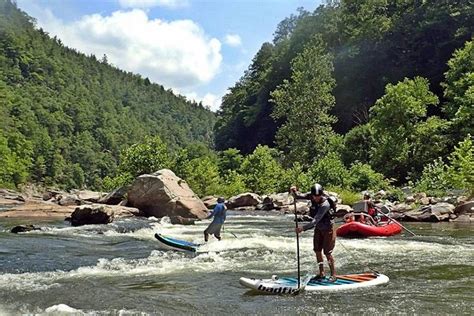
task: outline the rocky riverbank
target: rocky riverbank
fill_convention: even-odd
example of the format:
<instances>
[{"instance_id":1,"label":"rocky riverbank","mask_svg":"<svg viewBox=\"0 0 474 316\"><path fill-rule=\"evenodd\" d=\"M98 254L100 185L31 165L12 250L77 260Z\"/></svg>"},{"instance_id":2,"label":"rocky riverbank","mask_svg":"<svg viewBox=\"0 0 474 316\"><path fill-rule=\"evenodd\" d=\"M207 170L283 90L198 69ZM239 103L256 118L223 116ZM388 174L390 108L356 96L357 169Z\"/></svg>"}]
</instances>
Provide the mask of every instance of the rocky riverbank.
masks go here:
<instances>
[{"instance_id":1,"label":"rocky riverbank","mask_svg":"<svg viewBox=\"0 0 474 316\"><path fill-rule=\"evenodd\" d=\"M0 188L0 213L0 218L15 218L42 219L63 219L70 220L72 225L97 224L107 224L118 218L138 216L170 217L173 224L191 224L207 216L207 209L212 209L217 202L217 197L209 196L199 199L183 179L178 178L172 171L164 169L155 173L139 176L129 188L121 188L109 193L78 190L67 192L49 189L42 192L18 192ZM448 221L472 223L474 219L474 199L459 195L446 196L442 198L430 197L423 193L406 194L404 201L391 202L385 199L387 193L380 191L374 195L374 203L380 207L385 206L392 210L389 216L400 221L410 221L433 222ZM226 203L229 209L245 211L279 211L285 213L294 213L293 197L287 193L280 193L263 196L248 192L229 198ZM338 202L336 215L341 217L357 208L357 205L345 205L336 193L328 192ZM309 203L305 201L296 201L296 212L302 215L309 213Z\"/></svg>"}]
</instances>

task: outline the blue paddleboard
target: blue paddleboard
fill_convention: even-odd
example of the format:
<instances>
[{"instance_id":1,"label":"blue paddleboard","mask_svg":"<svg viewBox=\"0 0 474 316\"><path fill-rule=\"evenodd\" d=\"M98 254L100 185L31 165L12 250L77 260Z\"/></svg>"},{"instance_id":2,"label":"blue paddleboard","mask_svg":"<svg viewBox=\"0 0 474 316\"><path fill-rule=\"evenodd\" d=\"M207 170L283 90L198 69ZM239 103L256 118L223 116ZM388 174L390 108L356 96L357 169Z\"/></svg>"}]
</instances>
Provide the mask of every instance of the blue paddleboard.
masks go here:
<instances>
[{"instance_id":1,"label":"blue paddleboard","mask_svg":"<svg viewBox=\"0 0 474 316\"><path fill-rule=\"evenodd\" d=\"M174 250L183 251L196 252L198 247L201 245L197 244L183 240L181 240L162 235L163 234L156 233L154 236L159 242L167 248L170 249Z\"/></svg>"}]
</instances>

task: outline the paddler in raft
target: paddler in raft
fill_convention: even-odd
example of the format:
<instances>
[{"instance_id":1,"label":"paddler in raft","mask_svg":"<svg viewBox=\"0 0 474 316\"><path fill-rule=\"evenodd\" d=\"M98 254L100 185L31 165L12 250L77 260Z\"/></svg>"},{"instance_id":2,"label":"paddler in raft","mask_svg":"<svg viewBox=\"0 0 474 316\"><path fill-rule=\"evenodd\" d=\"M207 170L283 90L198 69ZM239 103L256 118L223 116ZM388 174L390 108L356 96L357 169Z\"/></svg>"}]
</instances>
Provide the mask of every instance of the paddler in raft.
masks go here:
<instances>
[{"instance_id":1,"label":"paddler in raft","mask_svg":"<svg viewBox=\"0 0 474 316\"><path fill-rule=\"evenodd\" d=\"M320 184L316 183L311 189L310 194L302 194L298 192L296 186L291 186L290 191L296 199L305 199L311 201L310 216L314 218L311 222L301 227L301 226L295 228L296 232L299 233L314 228L313 247L319 269L319 273L312 280L321 280L325 278L324 264L322 251L327 258L331 276L328 278L329 282L335 282L336 280L335 261L332 253L335 246L336 237L336 233L334 229L334 222L331 216L331 211L332 207L328 197L324 195L323 188Z\"/></svg>"},{"instance_id":2,"label":"paddler in raft","mask_svg":"<svg viewBox=\"0 0 474 316\"><path fill-rule=\"evenodd\" d=\"M214 218L210 225L206 229L204 232L204 239L206 243L208 241L209 235L213 235L219 240L221 240L220 232L223 225L226 219L226 213L227 209L225 205L225 200L222 196L217 199L217 204L206 219Z\"/></svg>"}]
</instances>

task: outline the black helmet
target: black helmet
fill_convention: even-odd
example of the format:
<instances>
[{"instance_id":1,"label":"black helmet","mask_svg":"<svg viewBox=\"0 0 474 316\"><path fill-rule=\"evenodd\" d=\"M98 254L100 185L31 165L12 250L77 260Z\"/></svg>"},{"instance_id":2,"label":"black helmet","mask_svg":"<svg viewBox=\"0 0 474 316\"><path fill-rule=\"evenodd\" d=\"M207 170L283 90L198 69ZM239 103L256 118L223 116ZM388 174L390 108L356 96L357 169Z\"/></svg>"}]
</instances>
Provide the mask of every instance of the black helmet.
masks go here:
<instances>
[{"instance_id":1,"label":"black helmet","mask_svg":"<svg viewBox=\"0 0 474 316\"><path fill-rule=\"evenodd\" d=\"M320 184L316 183L317 184L313 184L315 185L311 187L311 194L317 196L323 195L323 188Z\"/></svg>"},{"instance_id":2,"label":"black helmet","mask_svg":"<svg viewBox=\"0 0 474 316\"><path fill-rule=\"evenodd\" d=\"M225 201L226 200L222 197L218 197L217 202L220 203L224 203Z\"/></svg>"}]
</instances>

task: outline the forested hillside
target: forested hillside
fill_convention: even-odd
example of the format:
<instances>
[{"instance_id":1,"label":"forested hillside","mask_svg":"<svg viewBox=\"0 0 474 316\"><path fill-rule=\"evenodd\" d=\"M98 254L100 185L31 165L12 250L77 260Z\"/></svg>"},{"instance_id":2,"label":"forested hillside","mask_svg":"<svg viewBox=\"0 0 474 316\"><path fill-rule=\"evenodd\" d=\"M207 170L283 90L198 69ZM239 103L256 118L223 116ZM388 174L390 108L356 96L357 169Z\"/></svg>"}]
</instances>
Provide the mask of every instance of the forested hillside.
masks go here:
<instances>
[{"instance_id":1,"label":"forested hillside","mask_svg":"<svg viewBox=\"0 0 474 316\"><path fill-rule=\"evenodd\" d=\"M331 55L332 70L331 74L335 80L332 94L336 101L329 111L336 119L332 126L337 133L344 134L356 125L367 123L369 119L369 110L382 95L387 84L394 84L407 78L419 76L427 79L431 90L442 103L446 100L441 84L445 79L444 73L448 70L447 64L455 50L463 47L466 41L471 39L474 28L474 8L471 0L405 0L401 1L387 0L366 1L341 0L329 1L312 12L300 10L298 15L292 15L279 24L274 34L273 43L264 43L244 75L224 98L221 113L215 130L217 149L236 148L245 153L252 152L259 143L273 146L277 131L285 120L283 116L271 117L275 106L270 94L292 77L292 61L302 53L305 46L316 36L320 38L326 52ZM430 105L427 110L429 115L439 115L443 118L447 117L441 108ZM308 63L301 68L313 66Z\"/></svg>"},{"instance_id":2,"label":"forested hillside","mask_svg":"<svg viewBox=\"0 0 474 316\"><path fill-rule=\"evenodd\" d=\"M200 104L188 102L184 97L175 95L158 84L150 83L149 79L122 71L108 64L105 56L98 59L94 56L87 56L63 45L59 39L50 37L43 29L35 29L34 20L21 11L9 0L0 0L0 185L11 186L27 181L40 182L50 186L98 188L104 176L113 176L117 166L121 149L143 140L147 135L160 136L171 150L196 141L212 145L212 129L216 116Z\"/></svg>"}]
</instances>

